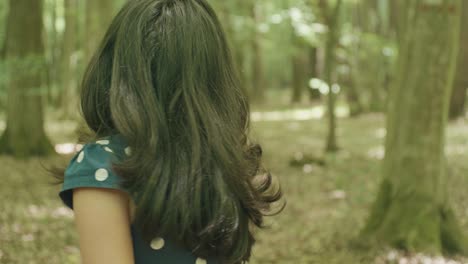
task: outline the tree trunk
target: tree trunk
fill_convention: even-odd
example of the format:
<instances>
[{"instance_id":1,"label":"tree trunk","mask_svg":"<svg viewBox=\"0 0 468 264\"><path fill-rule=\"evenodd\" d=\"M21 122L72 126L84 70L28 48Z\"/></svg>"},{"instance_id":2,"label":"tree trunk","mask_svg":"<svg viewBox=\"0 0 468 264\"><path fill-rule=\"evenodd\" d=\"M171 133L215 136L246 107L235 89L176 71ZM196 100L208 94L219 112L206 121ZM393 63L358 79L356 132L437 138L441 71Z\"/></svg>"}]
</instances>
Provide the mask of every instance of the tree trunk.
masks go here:
<instances>
[{"instance_id":1,"label":"tree trunk","mask_svg":"<svg viewBox=\"0 0 468 264\"><path fill-rule=\"evenodd\" d=\"M248 97L248 91L246 88L247 81L245 68L244 65L245 60L244 47L244 42L237 39L236 34L236 30L234 27L232 10L229 10L228 2L223 1L219 4L221 5L220 16L226 18L222 20L224 30L225 30L230 46L232 53L234 62L236 66L239 79L241 83L241 86L245 93ZM240 14L245 15L244 6L240 3L236 3L236 9Z\"/></svg>"},{"instance_id":2,"label":"tree trunk","mask_svg":"<svg viewBox=\"0 0 468 264\"><path fill-rule=\"evenodd\" d=\"M8 34L7 29L4 30L7 31L3 34L5 34L1 44L0 51L0 65L3 66L2 63L5 63L6 55L6 46ZM4 73L2 74L0 74L0 92L1 90L6 91L5 82L6 77ZM5 109L6 107L6 100L2 100L0 97L0 109ZM7 19L2 19L2 22L5 22L3 21ZM0 8L3 8L3 6L0 6Z\"/></svg>"},{"instance_id":3,"label":"tree trunk","mask_svg":"<svg viewBox=\"0 0 468 264\"><path fill-rule=\"evenodd\" d=\"M7 31L6 56L9 72L7 85L8 89L7 118L7 127L0 140L0 153L11 154L20 158L25 158L34 155L46 155L53 152L53 148L46 136L43 125L43 119L42 96L40 90L45 72L44 48L41 36L43 27L42 16L42 0L10 0L10 10L7 22Z\"/></svg>"},{"instance_id":4,"label":"tree trunk","mask_svg":"<svg viewBox=\"0 0 468 264\"><path fill-rule=\"evenodd\" d=\"M390 92L387 117L387 133L385 147L385 157L383 165L383 181L366 226L362 232L362 238L368 242L380 245L388 245L406 250L438 254L442 252L466 252L466 240L457 224L447 199L448 193L445 172L444 141L449 99L453 81L460 26L460 0L448 0L435 4L421 0L401 1L400 17L404 17L407 26L400 33L400 47L397 77Z\"/></svg>"},{"instance_id":5,"label":"tree trunk","mask_svg":"<svg viewBox=\"0 0 468 264\"><path fill-rule=\"evenodd\" d=\"M292 56L292 87L292 103L300 103L302 99L302 95L304 91L308 86L308 67L309 65L308 56L303 52L308 50L301 42L298 36L293 35L293 45L296 47Z\"/></svg>"},{"instance_id":6,"label":"tree trunk","mask_svg":"<svg viewBox=\"0 0 468 264\"><path fill-rule=\"evenodd\" d=\"M62 45L63 43L60 62L61 62L61 79L60 77L61 92L60 97L61 119L74 119L79 111L77 97L78 99L77 82L77 59L75 54L77 47L77 18L78 0L65 0L65 23L66 25Z\"/></svg>"},{"instance_id":7,"label":"tree trunk","mask_svg":"<svg viewBox=\"0 0 468 264\"><path fill-rule=\"evenodd\" d=\"M309 76L314 78L318 78L319 76L319 70L318 61L319 63L318 56L318 48L316 47L313 47L309 48ZM310 88L309 83L307 83L307 87L309 94L309 100L312 101L318 100L321 98L321 94L319 90Z\"/></svg>"},{"instance_id":8,"label":"tree trunk","mask_svg":"<svg viewBox=\"0 0 468 264\"><path fill-rule=\"evenodd\" d=\"M460 45L459 50L458 63L451 100L449 111L449 115L450 119L454 119L465 115L465 103L467 94L468 82L468 76L467 72L468 66L468 34L466 30L468 27L468 1L462 1L462 23L460 35Z\"/></svg>"},{"instance_id":9,"label":"tree trunk","mask_svg":"<svg viewBox=\"0 0 468 264\"><path fill-rule=\"evenodd\" d=\"M85 63L87 64L92 56L95 52L97 48L104 36L106 31L112 20L114 13L114 0L86 0L86 25L85 58Z\"/></svg>"},{"instance_id":10,"label":"tree trunk","mask_svg":"<svg viewBox=\"0 0 468 264\"><path fill-rule=\"evenodd\" d=\"M342 0L338 0L336 3L332 14L328 13L328 8L324 8L327 13L327 22L329 29L327 40L326 52L325 59L325 80L329 86L328 99L327 109L328 117L328 133L326 147L326 152L335 152L338 150L338 146L336 136L336 116L335 112L336 104L336 95L332 88L334 80L333 76L333 72L335 61L335 51L339 38L339 19Z\"/></svg>"},{"instance_id":11,"label":"tree trunk","mask_svg":"<svg viewBox=\"0 0 468 264\"><path fill-rule=\"evenodd\" d=\"M265 80L263 63L262 48L262 41L261 34L258 29L258 25L260 21L260 16L258 8L259 4L252 0L251 11L251 15L253 19L254 23L252 46L253 55L252 62L252 97L253 101L259 103L263 103L265 98Z\"/></svg>"},{"instance_id":12,"label":"tree trunk","mask_svg":"<svg viewBox=\"0 0 468 264\"><path fill-rule=\"evenodd\" d=\"M58 34L56 26L57 18L57 1L52 1L47 5L46 3L46 9L51 10L47 13L50 17L49 27L50 29L45 40L45 47L49 50L45 53L48 54L47 77L46 83L48 88L47 91L46 104L54 107L58 107L60 102L59 99L59 95L57 87L60 81L59 73L60 69L56 66L59 64L60 53L59 55L60 49L59 45L61 41Z\"/></svg>"},{"instance_id":13,"label":"tree trunk","mask_svg":"<svg viewBox=\"0 0 468 264\"><path fill-rule=\"evenodd\" d=\"M349 113L350 117L354 117L358 116L363 113L363 108L361 100L359 96L359 92L356 87L355 83L353 79L353 75L351 73L347 73L343 80L343 84L345 85L344 91L345 90L346 97L349 108Z\"/></svg>"},{"instance_id":14,"label":"tree trunk","mask_svg":"<svg viewBox=\"0 0 468 264\"><path fill-rule=\"evenodd\" d=\"M291 56L292 74L292 93L291 100L292 104L301 102L303 93L308 86L309 64L309 50L307 46L298 34L297 34L294 22L290 15L288 19L289 28L291 39L292 52ZM283 1L283 5L286 10L290 10L292 7L290 1Z\"/></svg>"}]
</instances>

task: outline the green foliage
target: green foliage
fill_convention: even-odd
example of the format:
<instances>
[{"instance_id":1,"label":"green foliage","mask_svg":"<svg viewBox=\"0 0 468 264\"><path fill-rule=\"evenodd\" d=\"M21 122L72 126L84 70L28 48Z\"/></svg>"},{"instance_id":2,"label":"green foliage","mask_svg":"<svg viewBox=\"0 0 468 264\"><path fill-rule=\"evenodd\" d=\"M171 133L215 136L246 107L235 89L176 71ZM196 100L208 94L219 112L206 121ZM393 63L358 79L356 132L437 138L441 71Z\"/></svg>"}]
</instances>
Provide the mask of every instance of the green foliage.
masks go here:
<instances>
[{"instance_id":1,"label":"green foliage","mask_svg":"<svg viewBox=\"0 0 468 264\"><path fill-rule=\"evenodd\" d=\"M281 89L289 86L293 77L291 56L298 54L305 57L308 49L315 47L322 51L325 47L325 38L328 31L326 14L336 1L286 0L267 1L257 5L260 15L259 21L255 22L250 14L254 0L238 1L227 1L211 1L221 16L223 23L236 54L236 58L248 82L252 77L252 42L256 30L260 35L265 76L268 89ZM341 44L337 51L338 65L333 71L342 77L338 79L352 79L366 109L382 109L384 105L385 91L392 76L391 72L396 46L391 34L390 15L390 2L386 0L378 0L375 4L362 0L345 0L344 4ZM44 19L47 68L48 72L47 85L49 89L49 99L57 100L65 88L60 83L59 61L61 53L65 27L65 11L64 0L44 0ZM77 29L77 42L78 52L73 55L77 64L77 79L81 78L85 63L82 50L86 43L85 34L85 1L78 1L76 8L78 22ZM0 4L0 22L8 12L7 1L3 0ZM3 40L5 28L0 26L0 44ZM114 8L119 8L126 0L115 1ZM0 86L0 101L6 89ZM319 72L324 62L319 60L317 64ZM309 73L308 78L322 78ZM324 9L322 2L329 8ZM345 82L342 86L348 86Z\"/></svg>"},{"instance_id":2,"label":"green foliage","mask_svg":"<svg viewBox=\"0 0 468 264\"><path fill-rule=\"evenodd\" d=\"M398 52L396 42L381 35L370 32L364 32L354 28L350 23L344 25L343 34L340 43L340 48L338 51L338 55L341 66L338 69L338 73L342 76L350 75L358 89L363 103L368 110L382 111L385 104L385 99L390 83L393 78L393 70L396 60L396 56Z\"/></svg>"}]
</instances>

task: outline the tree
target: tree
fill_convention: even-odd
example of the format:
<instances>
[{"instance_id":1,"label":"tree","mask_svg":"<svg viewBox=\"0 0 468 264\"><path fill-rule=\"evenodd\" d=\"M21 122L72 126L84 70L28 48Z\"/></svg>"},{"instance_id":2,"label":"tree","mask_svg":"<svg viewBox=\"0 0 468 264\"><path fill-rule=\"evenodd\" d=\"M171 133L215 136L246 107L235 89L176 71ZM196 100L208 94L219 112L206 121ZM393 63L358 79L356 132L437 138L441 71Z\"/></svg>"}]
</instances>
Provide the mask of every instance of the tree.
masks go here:
<instances>
[{"instance_id":1,"label":"tree","mask_svg":"<svg viewBox=\"0 0 468 264\"><path fill-rule=\"evenodd\" d=\"M389 95L387 118L387 133L385 145L385 158L383 164L383 178L377 198L372 208L370 216L361 236L365 241L392 246L411 251L419 251L437 254L443 252L467 252L466 241L459 228L449 203L445 172L446 162L444 155L444 139L450 93L453 81L460 26L460 0L449 0L437 2L430 2L421 0L400 1L400 14L403 24L399 33L400 48L396 78Z\"/></svg>"},{"instance_id":2,"label":"tree","mask_svg":"<svg viewBox=\"0 0 468 264\"><path fill-rule=\"evenodd\" d=\"M460 42L457 71L456 72L454 84L449 111L449 117L452 119L466 115L465 114L465 108L466 94L468 86L468 75L466 71L468 68L468 34L466 30L461 30L460 34ZM468 1L462 1L462 24L461 28L465 29L468 28Z\"/></svg>"},{"instance_id":3,"label":"tree","mask_svg":"<svg viewBox=\"0 0 468 264\"><path fill-rule=\"evenodd\" d=\"M252 55L252 100L256 102L260 103L264 102L266 89L265 84L265 76L263 64L262 45L262 38L260 30L258 28L260 21L260 7L257 1L251 1L250 12L251 10L251 17L253 21L253 27L252 50L253 54Z\"/></svg>"},{"instance_id":4,"label":"tree","mask_svg":"<svg viewBox=\"0 0 468 264\"><path fill-rule=\"evenodd\" d=\"M310 45L309 50L309 72L308 76L311 77L318 78L319 74L319 69L318 48ZM319 90L317 89L312 89L309 87L309 83L307 83L308 93L309 91L309 97L310 101L312 101L317 100L321 98L321 94Z\"/></svg>"},{"instance_id":5,"label":"tree","mask_svg":"<svg viewBox=\"0 0 468 264\"><path fill-rule=\"evenodd\" d=\"M41 89L44 73L44 47L41 36L43 27L42 16L42 0L10 0L10 10L7 21L7 32L5 54L9 72L7 84L8 101L7 106L7 127L0 139L0 152L23 158L33 155L45 155L53 152L53 147L46 136L43 125L43 114Z\"/></svg>"},{"instance_id":6,"label":"tree","mask_svg":"<svg viewBox=\"0 0 468 264\"><path fill-rule=\"evenodd\" d=\"M327 107L328 119L328 133L326 147L326 152L336 152L338 148L336 137L336 116L335 112L336 104L336 95L333 89L333 72L335 61L335 51L339 38L339 19L342 2L342 0L337 0L332 12L330 12L326 1L321 1L322 10L325 14L325 19L329 29L326 46L326 47L324 78L329 86Z\"/></svg>"},{"instance_id":7,"label":"tree","mask_svg":"<svg viewBox=\"0 0 468 264\"><path fill-rule=\"evenodd\" d=\"M97 48L100 42L104 36L105 32L110 24L114 15L114 0L86 0L86 25L85 58L85 63L88 63L91 57Z\"/></svg>"},{"instance_id":8,"label":"tree","mask_svg":"<svg viewBox=\"0 0 468 264\"><path fill-rule=\"evenodd\" d=\"M308 86L308 79L310 71L309 50L309 46L308 44L299 33L296 28L298 27L297 22L291 14L289 14L288 19L289 29L291 33L291 40L292 52L291 56L292 74L292 95L291 99L292 103L300 103L302 100L302 96L304 91ZM284 1L283 6L291 13L291 12L295 6L289 1Z\"/></svg>"},{"instance_id":9,"label":"tree","mask_svg":"<svg viewBox=\"0 0 468 264\"><path fill-rule=\"evenodd\" d=\"M77 112L77 81L76 77L77 73L77 61L75 53L77 48L77 18L78 0L64 0L65 16L65 30L62 45L62 49L60 61L61 75L60 73L61 96L60 101L62 113L61 118L65 119L73 117Z\"/></svg>"},{"instance_id":10,"label":"tree","mask_svg":"<svg viewBox=\"0 0 468 264\"><path fill-rule=\"evenodd\" d=\"M292 63L292 84L293 86L292 103L300 103L302 99L302 95L304 91L308 86L309 63L307 54L304 53L309 51L306 46L303 44L303 40L299 39L297 36L293 36L295 44L294 43L295 49L291 59Z\"/></svg>"}]
</instances>

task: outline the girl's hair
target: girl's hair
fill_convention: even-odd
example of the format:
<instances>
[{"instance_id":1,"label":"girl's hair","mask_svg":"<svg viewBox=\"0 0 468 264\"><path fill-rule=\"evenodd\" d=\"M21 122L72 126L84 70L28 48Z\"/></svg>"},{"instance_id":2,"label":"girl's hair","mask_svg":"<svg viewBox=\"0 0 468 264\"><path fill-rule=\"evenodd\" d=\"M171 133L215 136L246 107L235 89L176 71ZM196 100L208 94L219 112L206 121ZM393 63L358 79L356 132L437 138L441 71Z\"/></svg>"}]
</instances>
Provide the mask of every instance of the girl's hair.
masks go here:
<instances>
[{"instance_id":1,"label":"girl's hair","mask_svg":"<svg viewBox=\"0 0 468 264\"><path fill-rule=\"evenodd\" d=\"M100 46L88 66L83 79L81 97L81 109L88 127L92 130L93 139L119 133L126 139L132 150L131 156L112 167L123 179L122 186L130 192L136 203L136 226L141 229L144 239L148 241L157 236L163 236L191 250L198 256L222 258L223 262L238 263L248 260L255 241L252 226L263 227L263 218L270 210L270 205L281 198L281 189L273 187L271 175L261 165L262 148L248 140L250 110L246 96L240 84L222 27L214 11L205 0L131 0L125 5L112 22Z\"/></svg>"}]
</instances>

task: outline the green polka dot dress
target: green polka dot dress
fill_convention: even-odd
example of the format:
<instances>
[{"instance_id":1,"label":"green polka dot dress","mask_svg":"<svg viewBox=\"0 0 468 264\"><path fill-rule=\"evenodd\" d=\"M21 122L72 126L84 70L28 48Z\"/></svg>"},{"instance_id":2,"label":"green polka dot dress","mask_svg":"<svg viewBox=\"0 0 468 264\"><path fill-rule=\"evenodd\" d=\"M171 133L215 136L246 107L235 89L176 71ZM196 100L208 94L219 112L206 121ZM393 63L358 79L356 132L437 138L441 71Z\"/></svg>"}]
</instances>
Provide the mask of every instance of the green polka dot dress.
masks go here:
<instances>
[{"instance_id":1,"label":"green polka dot dress","mask_svg":"<svg viewBox=\"0 0 468 264\"><path fill-rule=\"evenodd\" d=\"M127 155L131 155L131 150L127 145L124 139L119 135L115 135L93 142L84 145L80 151L72 158L65 172L65 176L63 185L58 195L67 207L73 209L72 189L80 187L92 187L114 189L125 191L120 185L121 179L112 171L111 166L112 162L121 159ZM189 251L176 246L166 239L159 237L152 240L150 244L145 243L137 228L132 223L131 228L135 260L135 264L147 264L151 263L166 264L212 264L219 263L213 259L206 260L195 256Z\"/></svg>"}]
</instances>

